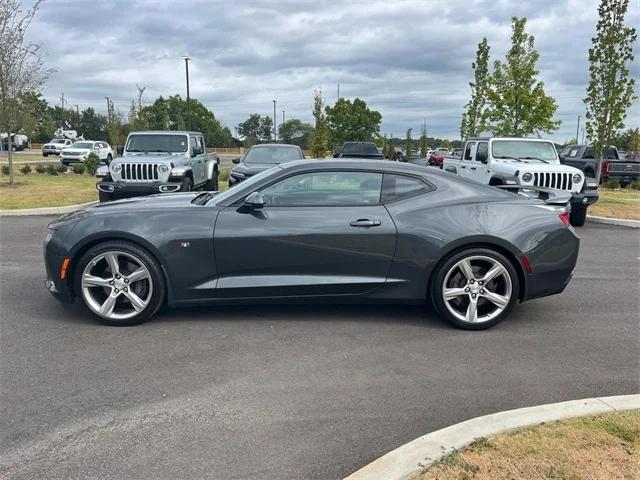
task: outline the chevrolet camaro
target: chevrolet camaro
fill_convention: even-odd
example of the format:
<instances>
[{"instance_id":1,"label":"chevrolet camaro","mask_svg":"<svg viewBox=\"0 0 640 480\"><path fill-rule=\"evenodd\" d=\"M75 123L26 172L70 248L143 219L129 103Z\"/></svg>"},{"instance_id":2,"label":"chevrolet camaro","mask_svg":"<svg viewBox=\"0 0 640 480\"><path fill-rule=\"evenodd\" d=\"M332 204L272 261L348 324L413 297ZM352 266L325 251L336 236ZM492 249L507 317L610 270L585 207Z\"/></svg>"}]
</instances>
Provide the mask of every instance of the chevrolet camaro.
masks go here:
<instances>
[{"instance_id":1,"label":"chevrolet camaro","mask_svg":"<svg viewBox=\"0 0 640 480\"><path fill-rule=\"evenodd\" d=\"M44 243L48 290L63 303L79 299L86 309L110 325L134 325L151 318L162 306L206 305L277 302L370 302L432 304L441 316L459 328L484 330L506 318L516 303L562 292L570 280L577 260L579 241L568 222L568 209L561 202L541 199L480 184L439 170L395 162L344 160L305 160L282 164L262 172L223 192L194 192L153 195L103 203L74 212L51 223Z\"/></svg>"}]
</instances>

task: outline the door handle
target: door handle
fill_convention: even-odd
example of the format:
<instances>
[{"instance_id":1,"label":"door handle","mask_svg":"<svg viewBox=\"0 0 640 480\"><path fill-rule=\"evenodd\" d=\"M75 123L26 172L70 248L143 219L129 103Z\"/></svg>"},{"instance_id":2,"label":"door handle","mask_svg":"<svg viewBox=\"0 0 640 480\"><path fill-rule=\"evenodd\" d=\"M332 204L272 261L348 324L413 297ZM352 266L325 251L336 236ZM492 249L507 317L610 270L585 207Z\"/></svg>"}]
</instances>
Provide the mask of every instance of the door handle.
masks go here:
<instances>
[{"instance_id":1,"label":"door handle","mask_svg":"<svg viewBox=\"0 0 640 480\"><path fill-rule=\"evenodd\" d=\"M470 167L470 169L475 171L477 168L475 167Z\"/></svg>"},{"instance_id":2,"label":"door handle","mask_svg":"<svg viewBox=\"0 0 640 480\"><path fill-rule=\"evenodd\" d=\"M467 167L463 165L462 166L461 164L461 168L464 169Z\"/></svg>"},{"instance_id":3,"label":"door handle","mask_svg":"<svg viewBox=\"0 0 640 480\"><path fill-rule=\"evenodd\" d=\"M380 220L358 219L351 222L350 221L350 226L357 227L371 227L378 226L382 225Z\"/></svg>"}]
</instances>

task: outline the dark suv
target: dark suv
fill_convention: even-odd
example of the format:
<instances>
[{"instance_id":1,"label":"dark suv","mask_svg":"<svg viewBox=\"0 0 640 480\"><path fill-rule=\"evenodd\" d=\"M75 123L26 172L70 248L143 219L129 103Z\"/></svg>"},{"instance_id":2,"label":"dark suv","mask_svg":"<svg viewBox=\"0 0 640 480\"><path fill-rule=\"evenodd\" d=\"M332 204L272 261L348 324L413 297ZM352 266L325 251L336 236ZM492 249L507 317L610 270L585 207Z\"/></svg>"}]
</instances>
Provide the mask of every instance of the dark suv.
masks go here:
<instances>
[{"instance_id":1,"label":"dark suv","mask_svg":"<svg viewBox=\"0 0 640 480\"><path fill-rule=\"evenodd\" d=\"M299 146L287 144L260 144L252 147L248 150L244 157L232 159L232 163L237 164L230 172L228 183L230 188L249 177L266 170L276 165L287 162L304 159L304 154Z\"/></svg>"},{"instance_id":2,"label":"dark suv","mask_svg":"<svg viewBox=\"0 0 640 480\"><path fill-rule=\"evenodd\" d=\"M627 157L622 160L617 149L613 147L606 150L602 165L601 177L603 180L612 179L618 180L622 186L626 186L632 181L640 179L640 160ZM568 165L577 168L583 171L587 177L595 177L595 173L597 169L597 160L591 147L583 145L568 145L559 152L560 163Z\"/></svg>"},{"instance_id":3,"label":"dark suv","mask_svg":"<svg viewBox=\"0 0 640 480\"><path fill-rule=\"evenodd\" d=\"M337 149L334 153L334 157L339 158L354 158L377 159L383 160L384 158L383 154L378 149L375 143L371 142L345 142L341 148Z\"/></svg>"}]
</instances>

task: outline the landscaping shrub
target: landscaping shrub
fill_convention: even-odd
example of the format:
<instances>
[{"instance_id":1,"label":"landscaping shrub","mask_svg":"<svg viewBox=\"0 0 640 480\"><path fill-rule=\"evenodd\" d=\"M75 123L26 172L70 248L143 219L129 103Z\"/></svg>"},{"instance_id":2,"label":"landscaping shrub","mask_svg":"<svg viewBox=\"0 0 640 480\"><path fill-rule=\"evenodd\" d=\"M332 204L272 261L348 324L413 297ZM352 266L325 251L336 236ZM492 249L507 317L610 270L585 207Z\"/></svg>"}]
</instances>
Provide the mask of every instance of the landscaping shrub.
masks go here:
<instances>
[{"instance_id":1,"label":"landscaping shrub","mask_svg":"<svg viewBox=\"0 0 640 480\"><path fill-rule=\"evenodd\" d=\"M87 157L84 163L86 173L90 175L95 175L100 163L99 157L94 153L90 153Z\"/></svg>"},{"instance_id":2,"label":"landscaping shrub","mask_svg":"<svg viewBox=\"0 0 640 480\"><path fill-rule=\"evenodd\" d=\"M25 164L20 170L20 172L24 175L28 175L32 170L31 166L29 164Z\"/></svg>"},{"instance_id":3,"label":"landscaping shrub","mask_svg":"<svg viewBox=\"0 0 640 480\"><path fill-rule=\"evenodd\" d=\"M228 181L229 176L230 172L231 169L228 167L224 167L219 170L218 180L221 181Z\"/></svg>"},{"instance_id":4,"label":"landscaping shrub","mask_svg":"<svg viewBox=\"0 0 640 480\"><path fill-rule=\"evenodd\" d=\"M640 181L634 180L629 185L630 188L634 190L640 190Z\"/></svg>"},{"instance_id":5,"label":"landscaping shrub","mask_svg":"<svg viewBox=\"0 0 640 480\"><path fill-rule=\"evenodd\" d=\"M1 169L1 170L4 175L8 175L10 174L10 170L8 165L3 165Z\"/></svg>"},{"instance_id":6,"label":"landscaping shrub","mask_svg":"<svg viewBox=\"0 0 640 480\"><path fill-rule=\"evenodd\" d=\"M37 164L39 165L36 165L35 170L38 174L45 174L47 170L45 166L41 164Z\"/></svg>"},{"instance_id":7,"label":"landscaping shrub","mask_svg":"<svg viewBox=\"0 0 640 480\"><path fill-rule=\"evenodd\" d=\"M604 182L603 183L603 187L606 189L610 190L614 190L620 188L620 184L618 180L614 179L609 179Z\"/></svg>"},{"instance_id":8,"label":"landscaping shrub","mask_svg":"<svg viewBox=\"0 0 640 480\"><path fill-rule=\"evenodd\" d=\"M72 169L74 173L80 175L84 174L85 170L85 165L81 163L78 163L73 165Z\"/></svg>"},{"instance_id":9,"label":"landscaping shrub","mask_svg":"<svg viewBox=\"0 0 640 480\"><path fill-rule=\"evenodd\" d=\"M58 174L57 166L52 164L50 164L46 166L46 170L47 174L54 176L57 176Z\"/></svg>"},{"instance_id":10,"label":"landscaping shrub","mask_svg":"<svg viewBox=\"0 0 640 480\"><path fill-rule=\"evenodd\" d=\"M57 166L56 169L58 173L65 173L68 171L68 167L65 165L60 164L60 165Z\"/></svg>"}]
</instances>

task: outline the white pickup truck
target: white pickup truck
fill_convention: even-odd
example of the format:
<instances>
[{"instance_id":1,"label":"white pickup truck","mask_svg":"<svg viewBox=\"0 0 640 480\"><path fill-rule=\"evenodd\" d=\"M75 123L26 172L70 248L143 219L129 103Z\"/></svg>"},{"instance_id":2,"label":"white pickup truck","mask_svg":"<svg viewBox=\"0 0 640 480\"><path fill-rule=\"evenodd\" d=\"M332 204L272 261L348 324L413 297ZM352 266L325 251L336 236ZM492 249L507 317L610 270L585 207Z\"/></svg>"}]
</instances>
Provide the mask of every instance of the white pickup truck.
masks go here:
<instances>
[{"instance_id":1,"label":"white pickup truck","mask_svg":"<svg viewBox=\"0 0 640 480\"><path fill-rule=\"evenodd\" d=\"M577 169L560 163L554 144L548 140L523 138L472 138L467 140L461 157L446 156L442 164L444 170L481 183L497 186L539 187L571 193L571 209L570 220L572 225L581 227L585 223L588 206L596 202L598 198L596 180L585 176L583 172Z\"/></svg>"}]
</instances>

